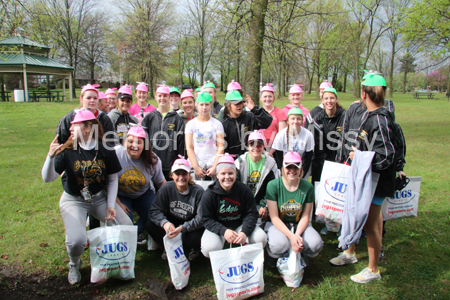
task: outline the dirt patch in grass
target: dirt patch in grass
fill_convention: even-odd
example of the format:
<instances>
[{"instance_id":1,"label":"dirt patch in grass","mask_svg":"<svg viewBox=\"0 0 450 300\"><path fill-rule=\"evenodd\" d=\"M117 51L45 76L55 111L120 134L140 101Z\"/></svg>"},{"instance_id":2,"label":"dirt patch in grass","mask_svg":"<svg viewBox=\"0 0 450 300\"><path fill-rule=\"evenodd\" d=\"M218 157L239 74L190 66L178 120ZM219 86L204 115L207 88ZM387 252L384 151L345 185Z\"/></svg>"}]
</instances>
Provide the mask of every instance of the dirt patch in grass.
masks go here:
<instances>
[{"instance_id":1,"label":"dirt patch in grass","mask_svg":"<svg viewBox=\"0 0 450 300\"><path fill-rule=\"evenodd\" d=\"M171 283L155 278L148 278L139 282L134 280L128 281L123 281L112 279L100 284L90 284L87 274L84 274L81 284L71 286L66 279L66 272L61 278L47 273L41 270L30 273L25 271L18 266L8 266L4 264L0 264L0 294L2 299L54 299L144 299L171 299L180 300L186 298L189 293L188 298L201 299L211 299L211 290L207 288L201 288L194 291L188 287L181 291L176 291Z\"/></svg>"}]
</instances>

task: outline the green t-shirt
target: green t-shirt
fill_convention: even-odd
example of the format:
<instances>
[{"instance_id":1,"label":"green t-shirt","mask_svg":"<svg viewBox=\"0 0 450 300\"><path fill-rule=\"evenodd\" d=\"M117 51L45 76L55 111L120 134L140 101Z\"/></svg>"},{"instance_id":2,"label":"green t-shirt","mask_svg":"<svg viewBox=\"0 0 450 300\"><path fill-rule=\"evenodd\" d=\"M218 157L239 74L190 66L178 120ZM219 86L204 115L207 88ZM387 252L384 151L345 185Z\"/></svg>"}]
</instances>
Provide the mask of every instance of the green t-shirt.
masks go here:
<instances>
[{"instance_id":1,"label":"green t-shirt","mask_svg":"<svg viewBox=\"0 0 450 300\"><path fill-rule=\"evenodd\" d=\"M286 223L290 222L295 223L299 222L302 214L304 203L313 203L315 198L313 185L309 182L307 180L301 179L298 189L293 192L288 191L283 184L282 177L278 178L273 180L268 183L266 191L266 199L269 200L276 201L278 205L280 219Z\"/></svg>"},{"instance_id":2,"label":"green t-shirt","mask_svg":"<svg viewBox=\"0 0 450 300\"><path fill-rule=\"evenodd\" d=\"M255 163L251 160L250 155L251 154L247 154L246 161L247 161L248 171L248 175L247 184L248 186L251 190L254 196L256 192L256 188L261 178L261 174L262 174L265 162L265 155L262 155L262 157L260 161Z\"/></svg>"}]
</instances>

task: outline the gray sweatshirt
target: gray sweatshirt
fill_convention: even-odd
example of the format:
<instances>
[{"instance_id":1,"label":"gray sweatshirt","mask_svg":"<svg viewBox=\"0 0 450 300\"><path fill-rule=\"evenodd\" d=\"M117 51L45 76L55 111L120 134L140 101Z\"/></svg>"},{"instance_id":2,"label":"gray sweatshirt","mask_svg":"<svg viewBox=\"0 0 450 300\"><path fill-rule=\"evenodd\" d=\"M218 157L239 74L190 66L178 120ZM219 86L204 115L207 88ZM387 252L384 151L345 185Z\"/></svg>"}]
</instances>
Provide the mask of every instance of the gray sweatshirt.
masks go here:
<instances>
[{"instance_id":1,"label":"gray sweatshirt","mask_svg":"<svg viewBox=\"0 0 450 300\"><path fill-rule=\"evenodd\" d=\"M186 193L183 194L178 191L175 182L171 181L164 184L159 190L149 212L149 218L153 223L162 227L167 222L175 222L174 220L179 221L178 224L182 223L182 232L189 232L200 228L203 226L201 220L202 218L200 201L204 191L202 187L196 184L190 185Z\"/></svg>"}]
</instances>

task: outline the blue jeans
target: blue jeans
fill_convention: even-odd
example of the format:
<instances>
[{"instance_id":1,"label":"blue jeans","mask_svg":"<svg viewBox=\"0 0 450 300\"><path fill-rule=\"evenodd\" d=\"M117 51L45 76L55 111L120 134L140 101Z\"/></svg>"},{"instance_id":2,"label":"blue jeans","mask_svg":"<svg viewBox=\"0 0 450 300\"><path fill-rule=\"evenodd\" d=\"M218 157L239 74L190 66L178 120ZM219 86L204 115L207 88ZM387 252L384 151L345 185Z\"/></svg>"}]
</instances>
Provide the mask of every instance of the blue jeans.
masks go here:
<instances>
[{"instance_id":1,"label":"blue jeans","mask_svg":"<svg viewBox=\"0 0 450 300\"><path fill-rule=\"evenodd\" d=\"M122 195L118 195L119 200L130 209L129 216L133 222L133 217L132 213L133 209L140 217L135 223L138 227L138 234L140 234L144 231L144 227L148 219L148 214L151 206L155 198L155 194L153 190L149 188L146 192L139 197L134 199L132 199Z\"/></svg>"}]
</instances>

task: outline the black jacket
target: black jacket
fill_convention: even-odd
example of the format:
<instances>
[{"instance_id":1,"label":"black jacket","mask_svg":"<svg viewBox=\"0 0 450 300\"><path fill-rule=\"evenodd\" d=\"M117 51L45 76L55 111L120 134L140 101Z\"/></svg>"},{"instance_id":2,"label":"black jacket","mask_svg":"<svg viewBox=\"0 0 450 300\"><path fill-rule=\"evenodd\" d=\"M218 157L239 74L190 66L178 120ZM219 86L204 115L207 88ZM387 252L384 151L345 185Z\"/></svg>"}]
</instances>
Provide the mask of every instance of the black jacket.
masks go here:
<instances>
[{"instance_id":1,"label":"black jacket","mask_svg":"<svg viewBox=\"0 0 450 300\"><path fill-rule=\"evenodd\" d=\"M214 101L213 106L213 107L212 111L215 118L217 118L219 114L223 107L223 105L221 105L218 101Z\"/></svg>"},{"instance_id":2,"label":"black jacket","mask_svg":"<svg viewBox=\"0 0 450 300\"><path fill-rule=\"evenodd\" d=\"M222 237L227 229L234 230L242 225L242 230L248 238L254 231L259 214L256 208L255 201L250 188L244 184L238 181L235 182L230 192L224 191L217 180L210 185L202 195L201 204L203 226L208 230Z\"/></svg>"},{"instance_id":3,"label":"black jacket","mask_svg":"<svg viewBox=\"0 0 450 300\"><path fill-rule=\"evenodd\" d=\"M339 141L341 138L342 125L344 120L345 111L342 107L338 107L336 113L333 117L329 117L324 109L317 106L321 109L313 113L314 117L311 118L312 127L315 143L314 153L312 161L312 173L313 181L319 181L323 166L325 160L334 161L339 147ZM309 119L307 119L305 126L309 124Z\"/></svg>"},{"instance_id":4,"label":"black jacket","mask_svg":"<svg viewBox=\"0 0 450 300\"><path fill-rule=\"evenodd\" d=\"M116 108L109 112L108 117L110 118L113 125L114 130L116 134L115 138L116 140L116 145L121 143L123 139L132 125L132 123L136 125L139 123L137 118L134 116L128 113L124 114L121 112Z\"/></svg>"},{"instance_id":5,"label":"black jacket","mask_svg":"<svg viewBox=\"0 0 450 300\"><path fill-rule=\"evenodd\" d=\"M235 159L246 152L245 144L247 143L248 136L253 130L266 129L272 124L272 116L261 107L257 105L250 112L244 111L236 118L232 118L228 115L224 116L222 122L224 128L226 145L225 153L236 155Z\"/></svg>"},{"instance_id":6,"label":"black jacket","mask_svg":"<svg viewBox=\"0 0 450 300\"><path fill-rule=\"evenodd\" d=\"M161 159L163 171L168 172L171 168L175 160L178 159L178 155L184 155L185 149L184 126L183 120L177 112L173 111L168 112L164 118L158 110L154 110L154 111L146 115L142 121L141 124L145 129L151 141L152 151Z\"/></svg>"},{"instance_id":7,"label":"black jacket","mask_svg":"<svg viewBox=\"0 0 450 300\"><path fill-rule=\"evenodd\" d=\"M374 195L385 197L393 197L395 190L395 175L396 171L395 156L395 148L393 140L395 134L394 123L391 118L391 115L387 108L383 106L373 111L364 113L362 119L352 117L346 118L348 125L348 129L344 128L342 135L343 140L342 153L343 162L349 158L349 154L352 150L351 146L355 146L358 150L365 151L374 151L375 153L372 163L372 171L380 174L380 176L376 190Z\"/></svg>"},{"instance_id":8,"label":"black jacket","mask_svg":"<svg viewBox=\"0 0 450 300\"><path fill-rule=\"evenodd\" d=\"M76 109L66 114L60 121L57 128L56 133L58 136L58 143L61 144L65 143L70 136L70 131L71 123L79 109ZM108 132L114 132L114 128L112 123L110 119L107 114L99 110L98 112L97 118L101 125L104 135ZM109 137L112 138L112 135ZM113 145L113 143L110 144Z\"/></svg>"}]
</instances>

